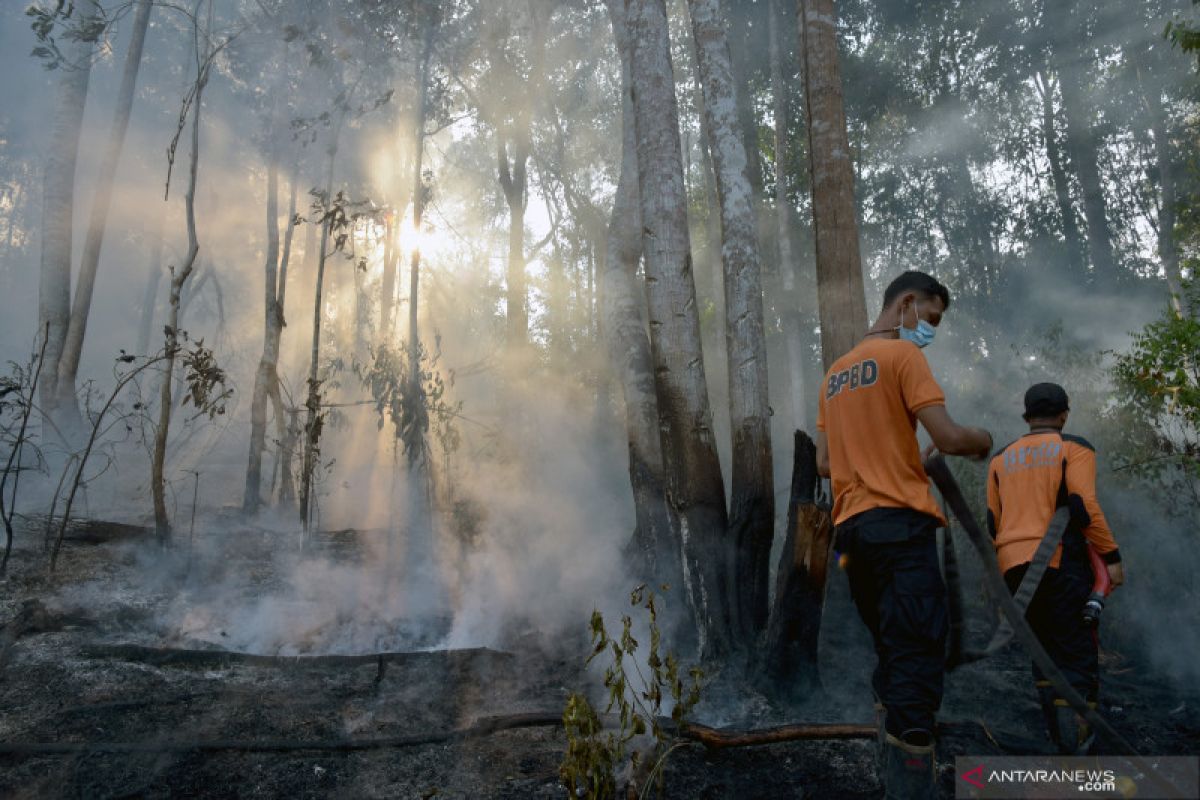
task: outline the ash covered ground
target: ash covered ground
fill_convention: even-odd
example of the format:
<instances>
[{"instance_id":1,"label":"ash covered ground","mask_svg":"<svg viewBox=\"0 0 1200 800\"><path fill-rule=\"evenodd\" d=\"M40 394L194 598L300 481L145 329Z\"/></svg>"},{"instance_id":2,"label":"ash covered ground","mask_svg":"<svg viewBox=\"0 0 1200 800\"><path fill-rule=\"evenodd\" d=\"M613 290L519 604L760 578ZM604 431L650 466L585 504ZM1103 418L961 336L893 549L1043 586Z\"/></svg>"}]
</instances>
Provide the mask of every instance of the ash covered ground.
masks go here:
<instances>
[{"instance_id":1,"label":"ash covered ground","mask_svg":"<svg viewBox=\"0 0 1200 800\"><path fill-rule=\"evenodd\" d=\"M376 611L347 607L331 613L281 601L292 629L305 631L299 639L250 646L245 630L223 630L219 610L288 594L286 583L305 571L282 570L278 552L296 543L275 533L231 530L197 536L222 538L221 557L162 555L144 533L68 541L56 572L50 575L35 531L21 536L0 596L0 709L0 740L7 743L114 742L181 745L191 742L329 742L426 736L469 726L479 718L537 712L559 713L570 691L598 685L583 667L586 620L580 620L579 636L548 636L518 619L485 647L441 648L435 627L395 624L358 655L408 651L415 655L339 662L278 659L222 662L219 657L165 662L146 656L167 649L312 656L352 652L345 632ZM566 743L560 727L504 730L478 738L347 751L226 749L0 755L0 797L270 797L563 798L556 770ZM678 749L668 762L666 798L878 798L871 744L853 740L783 744L710 753L697 744ZM730 675L713 674L695 718L702 723L748 728L794 722L868 722L871 717L867 679L873 660L865 632L854 614L843 575L835 574L829 588L821 655L825 694L801 707L779 708ZM940 755L943 793L953 797L952 756L1043 748L1038 710L1024 657L1013 648L984 664L967 666L948 677ZM1195 754L1200 740L1200 694L1131 651L1104 650L1101 712L1145 754ZM352 537L322 538L306 557L316 562L353 564L360 556ZM972 604L972 637L986 637L988 625ZM14 623L39 609L23 632ZM967 563L965 586L978 586ZM281 618L257 615L259 627Z\"/></svg>"}]
</instances>

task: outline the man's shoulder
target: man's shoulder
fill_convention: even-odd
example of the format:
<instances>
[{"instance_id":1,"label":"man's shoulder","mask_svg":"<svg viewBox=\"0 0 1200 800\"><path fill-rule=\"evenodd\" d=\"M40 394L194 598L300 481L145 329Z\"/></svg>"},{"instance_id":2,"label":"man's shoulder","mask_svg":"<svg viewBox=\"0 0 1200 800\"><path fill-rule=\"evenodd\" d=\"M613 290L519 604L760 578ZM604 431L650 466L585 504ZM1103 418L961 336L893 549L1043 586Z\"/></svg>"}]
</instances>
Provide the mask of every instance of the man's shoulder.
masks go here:
<instances>
[{"instance_id":1,"label":"man's shoulder","mask_svg":"<svg viewBox=\"0 0 1200 800\"><path fill-rule=\"evenodd\" d=\"M1096 448L1086 438L1071 434L1062 434L1063 443L1077 446L1092 453L1096 453Z\"/></svg>"}]
</instances>

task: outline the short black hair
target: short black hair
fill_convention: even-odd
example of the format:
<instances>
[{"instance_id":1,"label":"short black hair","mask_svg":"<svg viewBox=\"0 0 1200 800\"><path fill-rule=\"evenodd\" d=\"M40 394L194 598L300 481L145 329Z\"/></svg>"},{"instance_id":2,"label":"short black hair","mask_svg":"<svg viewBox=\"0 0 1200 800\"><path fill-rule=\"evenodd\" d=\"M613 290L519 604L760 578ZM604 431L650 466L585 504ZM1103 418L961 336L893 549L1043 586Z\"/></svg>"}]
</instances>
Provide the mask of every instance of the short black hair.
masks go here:
<instances>
[{"instance_id":1,"label":"short black hair","mask_svg":"<svg viewBox=\"0 0 1200 800\"><path fill-rule=\"evenodd\" d=\"M1024 397L1025 412L1023 417L1027 422L1034 419L1051 419L1062 413L1070 410L1068 395L1063 387L1055 383L1044 382L1035 384L1028 389Z\"/></svg>"},{"instance_id":2,"label":"short black hair","mask_svg":"<svg viewBox=\"0 0 1200 800\"><path fill-rule=\"evenodd\" d=\"M902 273L889 284L884 293L883 302L883 307L887 309L897 297L909 291L915 291L927 298L937 297L942 301L944 309L948 309L951 301L948 289L941 283L931 276L923 272L910 270Z\"/></svg>"}]
</instances>

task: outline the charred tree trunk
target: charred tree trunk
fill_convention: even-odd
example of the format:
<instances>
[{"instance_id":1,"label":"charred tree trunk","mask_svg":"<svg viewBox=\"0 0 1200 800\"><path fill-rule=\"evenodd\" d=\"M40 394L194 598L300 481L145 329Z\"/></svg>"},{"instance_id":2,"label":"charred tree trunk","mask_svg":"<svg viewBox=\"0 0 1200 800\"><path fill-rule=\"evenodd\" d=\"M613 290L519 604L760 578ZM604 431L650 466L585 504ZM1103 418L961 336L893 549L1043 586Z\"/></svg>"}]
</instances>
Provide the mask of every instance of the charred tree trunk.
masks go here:
<instances>
[{"instance_id":1,"label":"charred tree trunk","mask_svg":"<svg viewBox=\"0 0 1200 800\"><path fill-rule=\"evenodd\" d=\"M725 578L730 552L725 535L727 523L723 480L714 439L705 375L688 228L677 108L665 0L629 0L627 5L635 115L649 325L670 503L681 534L689 598L700 624L701 650L713 656L726 652L731 645Z\"/></svg>"},{"instance_id":2,"label":"charred tree trunk","mask_svg":"<svg viewBox=\"0 0 1200 800\"><path fill-rule=\"evenodd\" d=\"M58 418L57 403L59 396L57 375L70 321L74 192L75 174L95 41L91 39L73 41L65 50L70 63L59 69L59 79L47 150L44 175L40 272L39 279L39 329L47 332L46 363L39 393L42 412L53 423ZM85 26L99 13L95 0L83 0L79 12Z\"/></svg>"},{"instance_id":3,"label":"charred tree trunk","mask_svg":"<svg viewBox=\"0 0 1200 800\"><path fill-rule=\"evenodd\" d=\"M840 73L834 0L801 0L799 18L808 113L809 153L816 248L816 263L823 362L826 369L841 355L851 350L868 328L860 254L854 193L854 173L847 133Z\"/></svg>"},{"instance_id":4,"label":"charred tree trunk","mask_svg":"<svg viewBox=\"0 0 1200 800\"><path fill-rule=\"evenodd\" d=\"M57 386L59 407L69 420L79 417L75 394L75 385L112 197L112 191L130 118L146 33L153 4L152 0L137 0L130 40L107 148L100 170L79 270L69 324L58 369Z\"/></svg>"},{"instance_id":5,"label":"charred tree trunk","mask_svg":"<svg viewBox=\"0 0 1200 800\"><path fill-rule=\"evenodd\" d=\"M651 346L645 327L645 298L636 275L642 252L642 230L638 178L637 151L630 69L630 48L623 0L606 0L622 68L622 156L621 169L609 225L600 295L604 332L624 399L629 458L629 472L634 501L636 525L631 545L635 573L655 582L683 589L681 548L667 504L666 485Z\"/></svg>"},{"instance_id":6,"label":"charred tree trunk","mask_svg":"<svg viewBox=\"0 0 1200 800\"><path fill-rule=\"evenodd\" d=\"M744 645L752 644L767 622L769 556L773 537L774 499L762 289L753 193L747 173L747 156L738 129L738 100L719 0L689 0L693 35L696 42L697 64L703 88L713 162L720 204L724 276L733 473L728 535L735 550L727 591L735 633Z\"/></svg>"},{"instance_id":7,"label":"charred tree trunk","mask_svg":"<svg viewBox=\"0 0 1200 800\"><path fill-rule=\"evenodd\" d=\"M819 687L817 656L820 627L829 564L833 527L829 511L817 505L816 494L819 481L816 465L816 449L812 439L800 430L794 434L794 458L786 537L779 559L775 581L776 592L763 652L762 674L769 692L800 700Z\"/></svg>"}]
</instances>

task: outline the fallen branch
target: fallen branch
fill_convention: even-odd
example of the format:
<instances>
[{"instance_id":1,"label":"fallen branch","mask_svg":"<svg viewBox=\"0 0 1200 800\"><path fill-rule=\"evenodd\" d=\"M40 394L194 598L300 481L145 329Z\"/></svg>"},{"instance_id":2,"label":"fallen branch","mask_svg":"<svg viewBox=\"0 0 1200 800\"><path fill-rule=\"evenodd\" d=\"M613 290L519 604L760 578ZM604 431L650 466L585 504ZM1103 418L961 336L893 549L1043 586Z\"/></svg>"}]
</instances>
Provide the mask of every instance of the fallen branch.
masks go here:
<instances>
[{"instance_id":1,"label":"fallen branch","mask_svg":"<svg viewBox=\"0 0 1200 800\"><path fill-rule=\"evenodd\" d=\"M83 653L89 657L116 659L158 666L178 666L207 668L240 665L275 667L346 667L418 662L436 660L450 667L464 667L480 660L493 659L506 662L514 657L511 653L485 648L431 651L393 652L359 655L303 655L287 656L252 654L234 651L162 648L130 644L113 645L92 645L83 647Z\"/></svg>"},{"instance_id":2,"label":"fallen branch","mask_svg":"<svg viewBox=\"0 0 1200 800\"><path fill-rule=\"evenodd\" d=\"M740 730L718 729L694 723L683 723L676 731L680 738L700 743L710 750L715 750L764 745L785 742L815 740L874 739L878 734L874 725L850 724L794 724L760 729Z\"/></svg>"}]
</instances>

